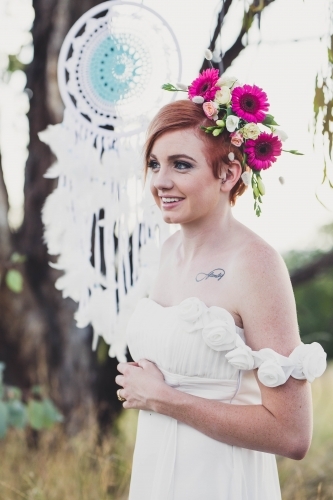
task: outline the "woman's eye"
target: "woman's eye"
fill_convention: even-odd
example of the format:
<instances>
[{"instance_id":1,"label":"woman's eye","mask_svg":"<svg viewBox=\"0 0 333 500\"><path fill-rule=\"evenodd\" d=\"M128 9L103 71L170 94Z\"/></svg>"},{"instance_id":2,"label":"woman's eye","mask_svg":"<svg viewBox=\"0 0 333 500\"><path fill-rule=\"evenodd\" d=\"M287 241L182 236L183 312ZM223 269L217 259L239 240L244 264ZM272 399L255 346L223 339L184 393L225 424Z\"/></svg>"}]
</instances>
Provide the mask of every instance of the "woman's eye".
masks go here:
<instances>
[{"instance_id":1,"label":"woman's eye","mask_svg":"<svg viewBox=\"0 0 333 500\"><path fill-rule=\"evenodd\" d=\"M175 163L175 167L179 170L188 170L194 167L190 164L186 162L178 161L176 162Z\"/></svg>"},{"instance_id":2,"label":"woman's eye","mask_svg":"<svg viewBox=\"0 0 333 500\"><path fill-rule=\"evenodd\" d=\"M159 168L159 164L155 161L153 161L153 160L148 163L148 168L151 168L153 171L158 169Z\"/></svg>"}]
</instances>

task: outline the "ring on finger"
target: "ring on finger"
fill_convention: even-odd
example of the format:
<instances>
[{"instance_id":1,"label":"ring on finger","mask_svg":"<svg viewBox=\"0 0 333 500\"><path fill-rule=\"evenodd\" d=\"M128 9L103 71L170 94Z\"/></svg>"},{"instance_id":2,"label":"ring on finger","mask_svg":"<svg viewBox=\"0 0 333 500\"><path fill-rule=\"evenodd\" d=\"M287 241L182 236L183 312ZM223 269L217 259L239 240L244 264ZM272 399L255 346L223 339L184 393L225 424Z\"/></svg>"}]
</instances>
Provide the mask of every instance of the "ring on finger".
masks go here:
<instances>
[{"instance_id":1,"label":"ring on finger","mask_svg":"<svg viewBox=\"0 0 333 500\"><path fill-rule=\"evenodd\" d=\"M120 394L120 390L122 389L118 389L116 393L117 395L118 400L122 402L126 401L126 398L123 398Z\"/></svg>"}]
</instances>

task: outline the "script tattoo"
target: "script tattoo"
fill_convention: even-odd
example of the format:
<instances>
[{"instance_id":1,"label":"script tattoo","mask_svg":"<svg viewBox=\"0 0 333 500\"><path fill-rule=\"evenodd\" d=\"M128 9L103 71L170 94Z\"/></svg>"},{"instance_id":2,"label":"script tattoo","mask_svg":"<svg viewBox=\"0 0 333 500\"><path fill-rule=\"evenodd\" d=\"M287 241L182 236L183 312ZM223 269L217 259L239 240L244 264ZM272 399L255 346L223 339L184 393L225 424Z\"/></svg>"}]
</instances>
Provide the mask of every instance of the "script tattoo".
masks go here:
<instances>
[{"instance_id":1,"label":"script tattoo","mask_svg":"<svg viewBox=\"0 0 333 500\"><path fill-rule=\"evenodd\" d=\"M221 268L217 268L212 271L208 273L199 273L196 277L196 281L199 282L205 280L206 280L209 278L215 278L219 281L225 275L225 271Z\"/></svg>"}]
</instances>

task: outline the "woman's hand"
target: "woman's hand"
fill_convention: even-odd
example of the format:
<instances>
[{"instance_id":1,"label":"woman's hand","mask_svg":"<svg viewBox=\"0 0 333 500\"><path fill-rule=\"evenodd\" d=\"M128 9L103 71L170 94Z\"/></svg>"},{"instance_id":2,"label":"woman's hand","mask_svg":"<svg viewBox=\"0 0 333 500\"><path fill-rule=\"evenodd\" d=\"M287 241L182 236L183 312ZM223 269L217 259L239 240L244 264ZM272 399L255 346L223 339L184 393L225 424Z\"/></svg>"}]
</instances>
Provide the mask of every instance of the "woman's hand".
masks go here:
<instances>
[{"instance_id":1,"label":"woman's hand","mask_svg":"<svg viewBox=\"0 0 333 500\"><path fill-rule=\"evenodd\" d=\"M162 372L157 368L155 364L142 358L136 363L119 363L117 369L123 375L117 375L115 382L124 388L120 390L120 396L124 397L126 400L123 404L124 409L128 409L132 408L146 410L153 410L153 403L159 393L166 386Z\"/></svg>"}]
</instances>

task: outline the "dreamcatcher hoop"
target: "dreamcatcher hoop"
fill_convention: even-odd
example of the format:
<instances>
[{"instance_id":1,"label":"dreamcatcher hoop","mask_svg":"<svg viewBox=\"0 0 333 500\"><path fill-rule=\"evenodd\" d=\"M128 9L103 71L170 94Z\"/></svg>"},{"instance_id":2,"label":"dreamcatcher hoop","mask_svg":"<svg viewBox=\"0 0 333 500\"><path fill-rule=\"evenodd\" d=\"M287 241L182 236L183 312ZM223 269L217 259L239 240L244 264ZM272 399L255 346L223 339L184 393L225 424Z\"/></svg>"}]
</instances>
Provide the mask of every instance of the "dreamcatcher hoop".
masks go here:
<instances>
[{"instance_id":1,"label":"dreamcatcher hoop","mask_svg":"<svg viewBox=\"0 0 333 500\"><path fill-rule=\"evenodd\" d=\"M58 180L57 188L48 197L43 208L44 237L50 255L58 256L57 262L49 264L64 273L54 284L64 297L69 297L79 304L75 317L79 328L92 324L94 333L93 350L97 347L99 336L110 346L110 355L124 361L126 348L124 333L127 320L133 306L138 299L148 294L158 256L157 239L162 243L169 234L168 226L164 222L149 192L143 193L141 176L142 170L140 153L144 129L159 108L170 101L170 94L163 92L160 86L166 81L180 81L181 61L178 43L170 27L161 16L149 8L132 2L120 1L106 1L89 10L73 26L64 40L58 63L59 88L65 107L63 122L40 133L40 139L50 146L57 159L44 176Z\"/></svg>"},{"instance_id":2,"label":"dreamcatcher hoop","mask_svg":"<svg viewBox=\"0 0 333 500\"><path fill-rule=\"evenodd\" d=\"M171 100L159 91L164 81L179 81L182 67L178 42L169 24L157 13L148 7L132 2L114 0L102 3L89 10L71 28L64 41L60 52L58 64L58 80L60 93L66 108L88 133L111 140L111 144L115 137L124 137L142 132L158 109Z\"/></svg>"}]
</instances>

